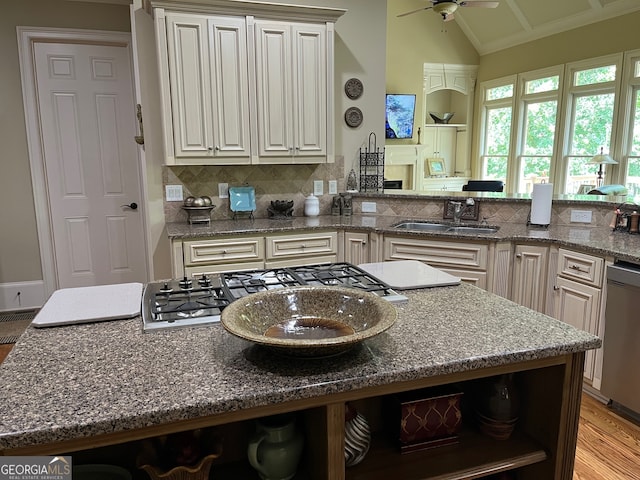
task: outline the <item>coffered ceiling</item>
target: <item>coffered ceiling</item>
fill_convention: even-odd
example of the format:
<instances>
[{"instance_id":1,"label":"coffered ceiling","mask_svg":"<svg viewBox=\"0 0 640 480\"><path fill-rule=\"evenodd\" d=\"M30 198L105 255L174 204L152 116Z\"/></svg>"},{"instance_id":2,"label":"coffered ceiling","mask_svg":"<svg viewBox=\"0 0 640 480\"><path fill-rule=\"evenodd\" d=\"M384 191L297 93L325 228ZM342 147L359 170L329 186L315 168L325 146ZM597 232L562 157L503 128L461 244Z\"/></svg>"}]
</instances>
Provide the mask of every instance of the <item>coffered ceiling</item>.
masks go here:
<instances>
[{"instance_id":1,"label":"coffered ceiling","mask_svg":"<svg viewBox=\"0 0 640 480\"><path fill-rule=\"evenodd\" d=\"M474 8L459 8L455 14L455 20L480 54L485 54L558 33L640 10L640 0L501 0L499 5L496 9ZM434 14L436 12L428 11L419 14ZM426 4L428 0L421 0ZM416 1L418 9L420 3Z\"/></svg>"}]
</instances>

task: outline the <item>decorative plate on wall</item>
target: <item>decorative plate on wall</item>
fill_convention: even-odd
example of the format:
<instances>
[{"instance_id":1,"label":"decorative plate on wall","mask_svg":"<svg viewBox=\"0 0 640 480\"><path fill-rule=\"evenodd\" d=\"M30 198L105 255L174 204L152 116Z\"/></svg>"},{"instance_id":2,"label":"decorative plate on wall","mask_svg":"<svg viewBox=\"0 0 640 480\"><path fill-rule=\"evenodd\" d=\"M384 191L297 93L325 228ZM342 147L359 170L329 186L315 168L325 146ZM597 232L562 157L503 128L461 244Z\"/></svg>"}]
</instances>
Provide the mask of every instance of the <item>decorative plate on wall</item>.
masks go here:
<instances>
[{"instance_id":1,"label":"decorative plate on wall","mask_svg":"<svg viewBox=\"0 0 640 480\"><path fill-rule=\"evenodd\" d=\"M363 120L363 116L362 112L359 108L355 107L349 107L345 112L345 121L347 125L353 128L360 126Z\"/></svg>"},{"instance_id":2,"label":"decorative plate on wall","mask_svg":"<svg viewBox=\"0 0 640 480\"><path fill-rule=\"evenodd\" d=\"M350 78L352 79L347 80L344 87L346 95L350 99L354 100L358 98L362 95L363 91L363 84L359 79L355 78Z\"/></svg>"}]
</instances>

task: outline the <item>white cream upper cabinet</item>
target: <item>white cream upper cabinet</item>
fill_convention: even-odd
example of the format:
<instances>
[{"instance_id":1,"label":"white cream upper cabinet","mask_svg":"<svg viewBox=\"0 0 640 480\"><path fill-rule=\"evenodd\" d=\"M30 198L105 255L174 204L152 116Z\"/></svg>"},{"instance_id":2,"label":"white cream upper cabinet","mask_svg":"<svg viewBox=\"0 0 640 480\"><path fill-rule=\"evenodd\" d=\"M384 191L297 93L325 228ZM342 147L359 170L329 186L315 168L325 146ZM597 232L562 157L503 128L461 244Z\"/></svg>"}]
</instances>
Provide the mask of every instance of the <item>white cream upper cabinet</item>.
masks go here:
<instances>
[{"instance_id":1,"label":"white cream upper cabinet","mask_svg":"<svg viewBox=\"0 0 640 480\"><path fill-rule=\"evenodd\" d=\"M260 20L255 20L255 49L258 153L261 163L275 162L310 162L327 161L327 118L328 90L327 73L328 63L327 40L327 24L307 24Z\"/></svg>"},{"instance_id":2,"label":"white cream upper cabinet","mask_svg":"<svg viewBox=\"0 0 640 480\"><path fill-rule=\"evenodd\" d=\"M246 22L244 17L211 16L179 13L166 13L166 57L168 61L168 79L164 92L171 100L164 104L167 163L195 163L226 164L251 163L249 114Z\"/></svg>"}]
</instances>

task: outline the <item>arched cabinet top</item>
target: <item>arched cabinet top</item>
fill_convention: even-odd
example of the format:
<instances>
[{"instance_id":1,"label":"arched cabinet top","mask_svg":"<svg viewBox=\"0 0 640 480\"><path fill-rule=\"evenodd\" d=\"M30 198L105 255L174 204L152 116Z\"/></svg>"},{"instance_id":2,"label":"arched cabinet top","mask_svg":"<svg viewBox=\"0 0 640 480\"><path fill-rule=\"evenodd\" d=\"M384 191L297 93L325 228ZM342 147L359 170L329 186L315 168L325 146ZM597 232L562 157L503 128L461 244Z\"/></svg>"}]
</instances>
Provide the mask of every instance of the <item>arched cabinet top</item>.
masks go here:
<instances>
[{"instance_id":1,"label":"arched cabinet top","mask_svg":"<svg viewBox=\"0 0 640 480\"><path fill-rule=\"evenodd\" d=\"M445 64L437 63L424 63L424 90L426 94L445 89L457 91L465 95L470 95L474 91L478 66L474 65Z\"/></svg>"}]
</instances>

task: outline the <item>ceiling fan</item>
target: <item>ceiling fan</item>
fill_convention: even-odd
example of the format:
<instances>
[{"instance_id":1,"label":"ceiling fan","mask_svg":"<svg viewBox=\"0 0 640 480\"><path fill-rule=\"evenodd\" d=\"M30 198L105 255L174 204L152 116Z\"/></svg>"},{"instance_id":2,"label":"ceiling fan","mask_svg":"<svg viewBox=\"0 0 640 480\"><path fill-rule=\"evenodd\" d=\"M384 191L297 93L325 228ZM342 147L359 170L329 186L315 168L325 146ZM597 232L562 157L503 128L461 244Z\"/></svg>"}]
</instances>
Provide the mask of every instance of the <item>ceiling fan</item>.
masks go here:
<instances>
[{"instance_id":1,"label":"ceiling fan","mask_svg":"<svg viewBox=\"0 0 640 480\"><path fill-rule=\"evenodd\" d=\"M454 12L456 12L459 7L470 7L495 8L499 5L499 1L479 0L428 0L432 5L397 15L397 17L402 17L426 10L433 9L436 13L440 14L445 22L450 21L454 19Z\"/></svg>"}]
</instances>

